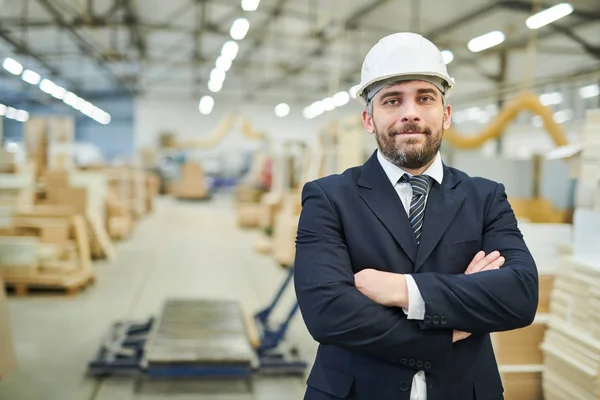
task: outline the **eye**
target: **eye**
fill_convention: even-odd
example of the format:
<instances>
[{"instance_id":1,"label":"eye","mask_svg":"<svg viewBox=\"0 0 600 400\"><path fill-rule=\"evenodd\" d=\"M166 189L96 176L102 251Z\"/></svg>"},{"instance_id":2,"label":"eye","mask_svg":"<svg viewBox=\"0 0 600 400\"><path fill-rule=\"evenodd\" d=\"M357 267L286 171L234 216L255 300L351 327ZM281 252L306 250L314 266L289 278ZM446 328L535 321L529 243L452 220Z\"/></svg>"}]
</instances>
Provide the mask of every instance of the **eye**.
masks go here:
<instances>
[{"instance_id":1,"label":"eye","mask_svg":"<svg viewBox=\"0 0 600 400\"><path fill-rule=\"evenodd\" d=\"M422 96L421 98L420 96L420 101L423 102L431 102L435 100L433 97L429 96Z\"/></svg>"},{"instance_id":2,"label":"eye","mask_svg":"<svg viewBox=\"0 0 600 400\"><path fill-rule=\"evenodd\" d=\"M394 105L398 104L398 100L396 99L389 99L385 101L384 104L389 105Z\"/></svg>"}]
</instances>

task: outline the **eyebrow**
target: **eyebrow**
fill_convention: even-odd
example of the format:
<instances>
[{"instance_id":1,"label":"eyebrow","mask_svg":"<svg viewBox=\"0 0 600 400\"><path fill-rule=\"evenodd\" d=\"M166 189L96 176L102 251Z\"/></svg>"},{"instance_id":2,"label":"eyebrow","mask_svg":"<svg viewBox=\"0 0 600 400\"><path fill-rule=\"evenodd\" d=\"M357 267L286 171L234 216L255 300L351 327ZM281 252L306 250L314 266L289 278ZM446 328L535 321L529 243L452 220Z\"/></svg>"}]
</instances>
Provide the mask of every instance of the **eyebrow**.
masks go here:
<instances>
[{"instance_id":1,"label":"eyebrow","mask_svg":"<svg viewBox=\"0 0 600 400\"><path fill-rule=\"evenodd\" d=\"M397 91L391 91L381 95L380 101L382 101L389 97L394 97L401 96L405 95L405 92ZM432 94L437 100L438 96L438 92L434 89L430 88L420 88L422 89L417 89L417 94Z\"/></svg>"}]
</instances>

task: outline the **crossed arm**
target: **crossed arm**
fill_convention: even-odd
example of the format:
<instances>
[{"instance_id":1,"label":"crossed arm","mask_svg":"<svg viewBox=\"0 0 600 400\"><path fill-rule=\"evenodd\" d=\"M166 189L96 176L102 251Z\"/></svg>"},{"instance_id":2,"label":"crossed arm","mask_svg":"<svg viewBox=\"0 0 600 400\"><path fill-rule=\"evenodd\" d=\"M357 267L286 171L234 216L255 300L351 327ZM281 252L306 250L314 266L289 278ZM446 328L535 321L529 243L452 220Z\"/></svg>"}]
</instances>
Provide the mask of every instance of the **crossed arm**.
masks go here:
<instances>
[{"instance_id":1,"label":"crossed arm","mask_svg":"<svg viewBox=\"0 0 600 400\"><path fill-rule=\"evenodd\" d=\"M494 214L484 236L484 251L489 254L485 261L475 259L467 274L453 275L426 273L413 275L425 303L426 314L447 316L449 324L433 326L422 321L408 320L401 307L406 306L405 277L399 274L390 274L383 279L370 279L369 273L375 275L388 273L373 270L354 276L341 226L334 208L321 188L315 182L305 184L303 191L303 208L298 229L295 268L295 287L300 308L308 330L318 342L342 347L397 363L406 358L425 360L431 363L430 373L443 371L452 346L453 334L456 341L468 335L462 332L489 332L527 325L533 319L537 302L537 274L532 260L522 264L510 249L520 238L514 217L502 190L497 196ZM496 270L505 261L492 251L494 245L502 253L507 249L506 263L502 269ZM525 259L526 248L521 244L517 252ZM389 298L381 299L381 293L389 294Z\"/></svg>"}]
</instances>

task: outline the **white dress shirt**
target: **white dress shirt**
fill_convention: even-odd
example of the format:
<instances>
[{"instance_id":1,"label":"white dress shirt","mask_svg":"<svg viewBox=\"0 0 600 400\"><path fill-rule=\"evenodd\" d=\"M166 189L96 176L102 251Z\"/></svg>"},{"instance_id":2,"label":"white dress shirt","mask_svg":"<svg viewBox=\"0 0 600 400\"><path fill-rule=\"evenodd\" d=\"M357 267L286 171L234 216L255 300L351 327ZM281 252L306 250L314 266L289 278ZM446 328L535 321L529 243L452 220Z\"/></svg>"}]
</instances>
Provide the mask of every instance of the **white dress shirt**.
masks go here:
<instances>
[{"instance_id":1,"label":"white dress shirt","mask_svg":"<svg viewBox=\"0 0 600 400\"><path fill-rule=\"evenodd\" d=\"M383 156L380 151L377 151L377 157L383 169L391 183L394 187L408 216L413 193L412 187L409 182L398 182L401 177L405 174L412 175L392 163ZM408 319L423 320L425 312L425 304L419 289L414 279L410 274L405 275L408 290L409 306L408 310L404 309ZM426 382L425 373L419 370L413 377L410 400L427 400ZM427 175L440 184L442 183L443 177L443 166L440 153L438 152L432 164L422 174Z\"/></svg>"}]
</instances>

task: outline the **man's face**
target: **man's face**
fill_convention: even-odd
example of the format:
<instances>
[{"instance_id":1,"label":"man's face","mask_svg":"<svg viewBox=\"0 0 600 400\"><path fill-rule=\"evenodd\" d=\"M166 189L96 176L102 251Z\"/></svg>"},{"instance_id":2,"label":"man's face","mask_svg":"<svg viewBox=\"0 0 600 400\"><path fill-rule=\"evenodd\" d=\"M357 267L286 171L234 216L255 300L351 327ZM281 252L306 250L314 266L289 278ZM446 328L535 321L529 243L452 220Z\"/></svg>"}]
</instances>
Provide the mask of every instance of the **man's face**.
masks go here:
<instances>
[{"instance_id":1,"label":"man's face","mask_svg":"<svg viewBox=\"0 0 600 400\"><path fill-rule=\"evenodd\" d=\"M444 130L449 129L451 110L450 106L444 107L441 93L432 83L421 81L408 81L394 84L380 90L372 100L373 104L372 116L363 111L363 123L368 132L375 134L379 149L385 157L398 166L407 169L419 169L429 164L433 159L439 150Z\"/></svg>"}]
</instances>

